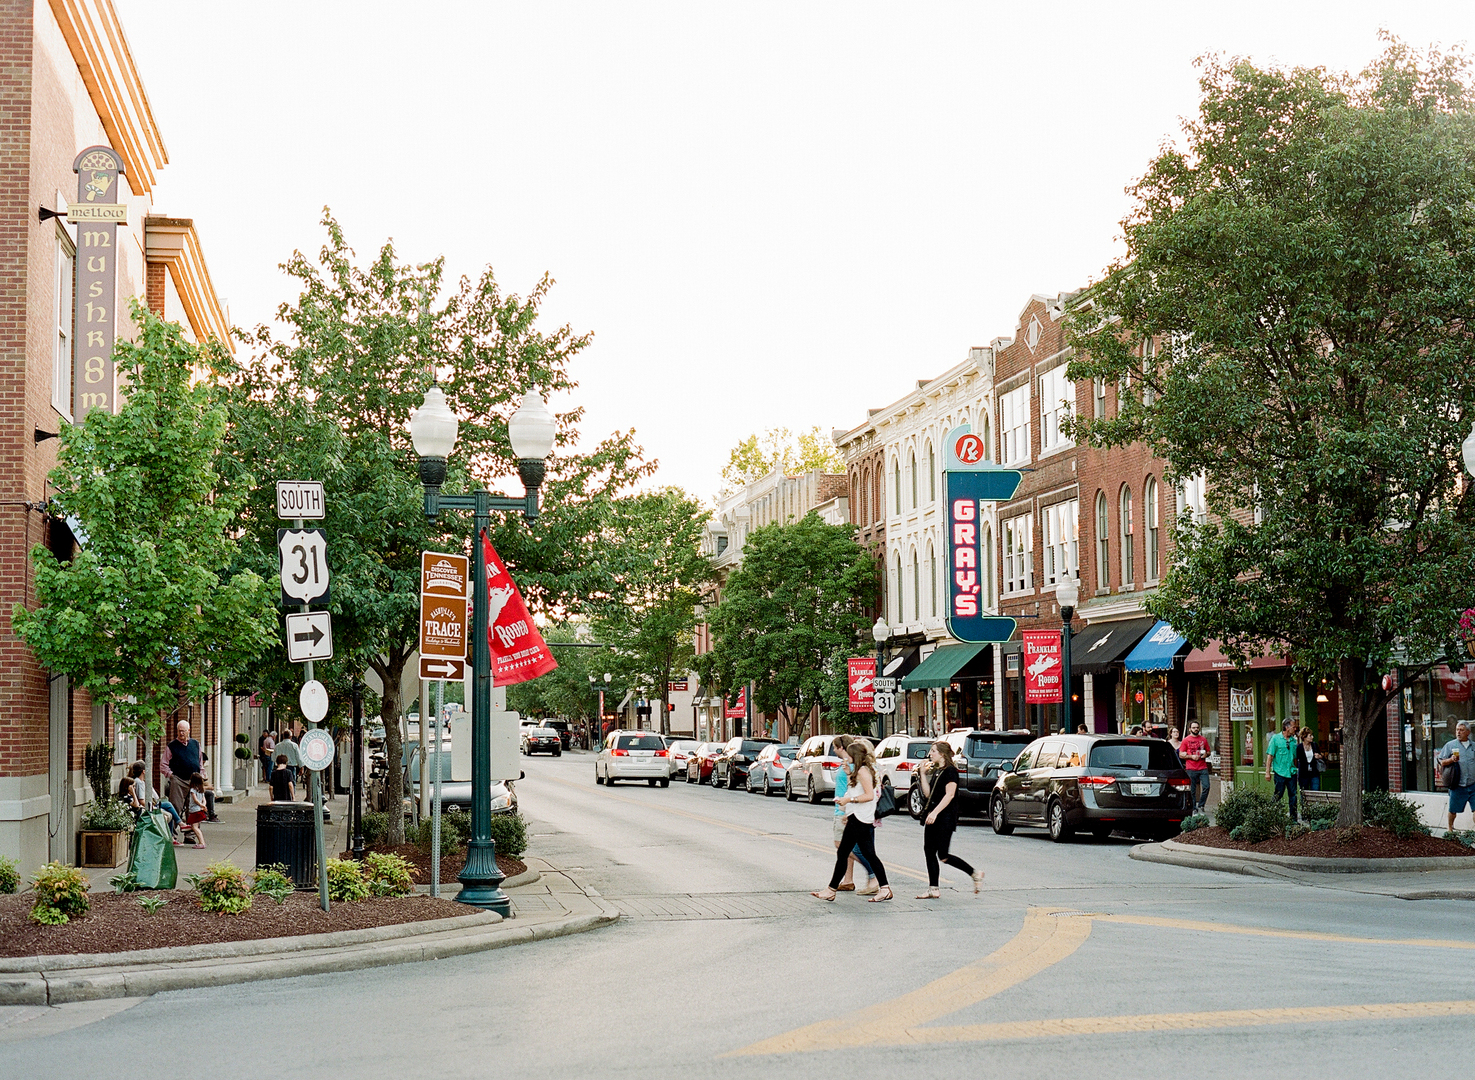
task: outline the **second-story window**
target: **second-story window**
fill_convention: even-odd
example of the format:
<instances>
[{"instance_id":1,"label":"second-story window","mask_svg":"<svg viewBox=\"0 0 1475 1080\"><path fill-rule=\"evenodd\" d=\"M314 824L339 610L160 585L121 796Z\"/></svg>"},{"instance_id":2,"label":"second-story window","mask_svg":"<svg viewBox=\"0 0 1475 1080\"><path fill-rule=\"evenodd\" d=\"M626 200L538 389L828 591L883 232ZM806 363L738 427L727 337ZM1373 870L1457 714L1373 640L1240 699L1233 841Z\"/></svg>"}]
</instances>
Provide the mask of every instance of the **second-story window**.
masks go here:
<instances>
[{"instance_id":1,"label":"second-story window","mask_svg":"<svg viewBox=\"0 0 1475 1080\"><path fill-rule=\"evenodd\" d=\"M1067 500L1048 507L1042 513L1044 569L1043 573L1045 585L1057 584L1064 578L1078 575L1078 500Z\"/></svg>"},{"instance_id":2,"label":"second-story window","mask_svg":"<svg viewBox=\"0 0 1475 1080\"><path fill-rule=\"evenodd\" d=\"M58 237L56 243L56 279L54 285L54 316L56 335L52 379L52 405L64 418L71 419L73 346L72 337L74 264L73 252L69 240Z\"/></svg>"},{"instance_id":3,"label":"second-story window","mask_svg":"<svg viewBox=\"0 0 1475 1080\"><path fill-rule=\"evenodd\" d=\"M895 513L899 516L902 512L902 491L900 465L899 460L894 460L893 465L893 474L895 497Z\"/></svg>"},{"instance_id":4,"label":"second-story window","mask_svg":"<svg viewBox=\"0 0 1475 1080\"><path fill-rule=\"evenodd\" d=\"M921 616L920 589L920 566L917 551L913 548L912 555L912 577L913 611L914 619L920 621Z\"/></svg>"},{"instance_id":5,"label":"second-story window","mask_svg":"<svg viewBox=\"0 0 1475 1080\"><path fill-rule=\"evenodd\" d=\"M1144 379L1142 391L1142 399L1144 406L1151 406L1155 400L1155 395L1149 380L1154 377L1157 351L1156 342L1153 338L1149 337L1142 344L1141 350L1142 360L1142 368Z\"/></svg>"},{"instance_id":6,"label":"second-story window","mask_svg":"<svg viewBox=\"0 0 1475 1080\"><path fill-rule=\"evenodd\" d=\"M935 502L937 498L937 476L935 450L929 442L927 449L927 464L929 483L929 502Z\"/></svg>"},{"instance_id":7,"label":"second-story window","mask_svg":"<svg viewBox=\"0 0 1475 1080\"><path fill-rule=\"evenodd\" d=\"M1100 377L1093 379L1093 416L1097 419L1104 419L1106 415L1106 380Z\"/></svg>"},{"instance_id":8,"label":"second-story window","mask_svg":"<svg viewBox=\"0 0 1475 1080\"><path fill-rule=\"evenodd\" d=\"M1014 594L1026 591L1032 587L1032 518L1026 514L1005 520L1003 527L1003 589L1006 594Z\"/></svg>"},{"instance_id":9,"label":"second-story window","mask_svg":"<svg viewBox=\"0 0 1475 1080\"><path fill-rule=\"evenodd\" d=\"M1096 499L1096 544L1097 548L1096 561L1097 589L1103 592L1109 591L1110 586L1109 575L1109 516L1107 496L1099 490Z\"/></svg>"},{"instance_id":10,"label":"second-story window","mask_svg":"<svg viewBox=\"0 0 1475 1080\"><path fill-rule=\"evenodd\" d=\"M1154 582L1159 579L1160 542L1158 484L1155 478L1147 477L1144 489L1144 514L1147 538L1145 569L1145 581Z\"/></svg>"},{"instance_id":11,"label":"second-story window","mask_svg":"<svg viewBox=\"0 0 1475 1080\"><path fill-rule=\"evenodd\" d=\"M1121 578L1123 586L1134 583L1134 533L1132 493L1130 487L1124 485L1121 491L1119 512L1121 535Z\"/></svg>"},{"instance_id":12,"label":"second-story window","mask_svg":"<svg viewBox=\"0 0 1475 1080\"><path fill-rule=\"evenodd\" d=\"M1011 465L1029 460L1030 456L1030 384L1026 384L1001 396L1000 401L1001 456L1003 465Z\"/></svg>"},{"instance_id":13,"label":"second-story window","mask_svg":"<svg viewBox=\"0 0 1475 1080\"><path fill-rule=\"evenodd\" d=\"M1075 392L1073 383L1065 377L1066 367L1061 365L1040 376L1041 438L1041 448L1042 452L1070 445L1074 442L1061 431L1061 424L1073 414Z\"/></svg>"},{"instance_id":14,"label":"second-story window","mask_svg":"<svg viewBox=\"0 0 1475 1080\"><path fill-rule=\"evenodd\" d=\"M911 498L910 508L914 510L918 507L918 487L917 464L915 452L912 452L909 457L910 498Z\"/></svg>"},{"instance_id":15,"label":"second-story window","mask_svg":"<svg viewBox=\"0 0 1475 1080\"><path fill-rule=\"evenodd\" d=\"M928 546L927 573L929 579L930 597L929 615L934 618L938 615L938 595L935 550L933 543L929 539ZM987 548L982 549L987 553Z\"/></svg>"},{"instance_id":16,"label":"second-story window","mask_svg":"<svg viewBox=\"0 0 1475 1080\"><path fill-rule=\"evenodd\" d=\"M1179 515L1196 524L1205 522L1207 517L1206 502L1206 474L1202 472L1191 477L1185 478L1179 493Z\"/></svg>"},{"instance_id":17,"label":"second-story window","mask_svg":"<svg viewBox=\"0 0 1475 1080\"><path fill-rule=\"evenodd\" d=\"M983 528L983 539L981 550L987 553L984 559L983 604L985 608L992 609L996 606L995 575L996 554L994 549L991 528L985 524Z\"/></svg>"}]
</instances>

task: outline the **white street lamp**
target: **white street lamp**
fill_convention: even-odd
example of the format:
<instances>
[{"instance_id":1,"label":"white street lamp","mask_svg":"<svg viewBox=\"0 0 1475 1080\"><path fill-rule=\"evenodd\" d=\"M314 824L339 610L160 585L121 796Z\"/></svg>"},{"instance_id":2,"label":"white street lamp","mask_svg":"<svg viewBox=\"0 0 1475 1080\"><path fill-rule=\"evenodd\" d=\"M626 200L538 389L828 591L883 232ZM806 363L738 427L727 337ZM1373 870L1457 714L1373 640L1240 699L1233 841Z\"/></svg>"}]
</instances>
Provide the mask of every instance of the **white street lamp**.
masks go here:
<instances>
[{"instance_id":1,"label":"white street lamp","mask_svg":"<svg viewBox=\"0 0 1475 1080\"><path fill-rule=\"evenodd\" d=\"M523 397L518 408L509 419L508 426L509 441L514 455L518 460L536 460L541 462L549 456L554 444L557 428L556 420L549 412L536 390L529 390Z\"/></svg>"},{"instance_id":2,"label":"white street lamp","mask_svg":"<svg viewBox=\"0 0 1475 1080\"><path fill-rule=\"evenodd\" d=\"M888 640L891 633L891 629L883 617L879 617L872 628L872 632L873 640L879 645L883 644Z\"/></svg>"}]
</instances>

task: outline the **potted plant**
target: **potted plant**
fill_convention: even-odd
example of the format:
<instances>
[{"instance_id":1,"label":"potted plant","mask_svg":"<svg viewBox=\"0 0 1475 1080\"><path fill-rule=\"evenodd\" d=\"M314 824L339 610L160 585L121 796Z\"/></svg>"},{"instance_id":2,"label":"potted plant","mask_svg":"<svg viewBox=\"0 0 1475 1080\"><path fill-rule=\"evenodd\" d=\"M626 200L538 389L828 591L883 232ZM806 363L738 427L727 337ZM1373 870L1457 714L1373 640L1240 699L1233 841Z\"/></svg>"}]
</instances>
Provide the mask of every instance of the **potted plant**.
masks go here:
<instances>
[{"instance_id":1,"label":"potted plant","mask_svg":"<svg viewBox=\"0 0 1475 1080\"><path fill-rule=\"evenodd\" d=\"M248 790L255 776L254 756L250 748L248 736L244 733L238 733L235 737L236 746L234 752L235 762L234 787L241 790Z\"/></svg>"},{"instance_id":2,"label":"potted plant","mask_svg":"<svg viewBox=\"0 0 1475 1080\"><path fill-rule=\"evenodd\" d=\"M117 799L101 798L88 805L82 814L78 839L78 865L85 867L116 867L126 860L128 852L128 836L133 825L133 817L124 803Z\"/></svg>"}]
</instances>

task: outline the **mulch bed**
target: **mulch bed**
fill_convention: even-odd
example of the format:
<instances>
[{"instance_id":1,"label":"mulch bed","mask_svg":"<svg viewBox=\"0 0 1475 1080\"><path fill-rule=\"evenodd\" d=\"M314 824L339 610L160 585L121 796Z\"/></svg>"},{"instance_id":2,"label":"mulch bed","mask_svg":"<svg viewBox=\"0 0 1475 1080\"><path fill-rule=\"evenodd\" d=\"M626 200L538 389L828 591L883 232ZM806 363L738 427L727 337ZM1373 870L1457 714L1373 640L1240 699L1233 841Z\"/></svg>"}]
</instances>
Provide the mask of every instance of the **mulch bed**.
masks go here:
<instances>
[{"instance_id":1,"label":"mulch bed","mask_svg":"<svg viewBox=\"0 0 1475 1080\"><path fill-rule=\"evenodd\" d=\"M366 845L366 852L382 852L400 855L413 867L417 884L428 885L431 881L431 857L429 851L421 851L413 842L397 846L379 845ZM440 880L442 884L454 882L464 865L466 854L464 847L454 852L442 852L440 872ZM524 873L528 867L520 860L505 856L499 853L496 857L499 870L508 878ZM340 853L341 858L349 857L348 852Z\"/></svg>"},{"instance_id":2,"label":"mulch bed","mask_svg":"<svg viewBox=\"0 0 1475 1080\"><path fill-rule=\"evenodd\" d=\"M1359 858L1368 859L1434 857L1467 857L1475 855L1475 851L1453 840L1422 835L1403 840L1383 828L1363 826L1358 839L1344 843L1337 828L1312 832L1293 839L1277 838L1253 844L1231 839L1226 829L1215 826L1180 834L1175 839L1180 843L1277 855L1325 858Z\"/></svg>"},{"instance_id":3,"label":"mulch bed","mask_svg":"<svg viewBox=\"0 0 1475 1080\"><path fill-rule=\"evenodd\" d=\"M328 913L320 911L317 893L294 892L281 906L266 896L257 896L249 910L237 915L203 913L197 906L193 890L157 890L142 894L91 893L91 911L59 927L35 924L27 917L35 897L29 893L0 897L0 956L13 957L61 954L102 953L209 943L243 941L361 929L465 915L469 909L453 901L422 896L371 899L352 903L333 903ZM167 897L170 902L150 916L139 904L140 894Z\"/></svg>"}]
</instances>

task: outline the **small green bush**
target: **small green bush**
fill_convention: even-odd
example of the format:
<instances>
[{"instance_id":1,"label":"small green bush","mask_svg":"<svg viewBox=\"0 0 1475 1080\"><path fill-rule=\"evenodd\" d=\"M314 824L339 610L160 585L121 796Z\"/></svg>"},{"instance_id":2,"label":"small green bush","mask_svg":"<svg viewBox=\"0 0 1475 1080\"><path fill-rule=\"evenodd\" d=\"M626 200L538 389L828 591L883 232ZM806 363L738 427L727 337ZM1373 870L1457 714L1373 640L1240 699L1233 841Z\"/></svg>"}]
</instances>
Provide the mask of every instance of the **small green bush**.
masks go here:
<instances>
[{"instance_id":1,"label":"small green bush","mask_svg":"<svg viewBox=\"0 0 1475 1080\"><path fill-rule=\"evenodd\" d=\"M1186 818L1181 822L1180 831L1186 833L1210 826L1210 819L1207 814L1197 813Z\"/></svg>"},{"instance_id":2,"label":"small green bush","mask_svg":"<svg viewBox=\"0 0 1475 1080\"><path fill-rule=\"evenodd\" d=\"M89 910L88 879L79 869L52 862L38 870L31 880L31 886L36 895L30 916L35 922L51 925L67 924L71 916L80 915Z\"/></svg>"},{"instance_id":3,"label":"small green bush","mask_svg":"<svg viewBox=\"0 0 1475 1080\"><path fill-rule=\"evenodd\" d=\"M242 761L249 761L253 756L248 747L244 746L238 746L235 750L235 757Z\"/></svg>"},{"instance_id":4,"label":"small green bush","mask_svg":"<svg viewBox=\"0 0 1475 1080\"><path fill-rule=\"evenodd\" d=\"M0 856L0 894L13 894L17 892L20 882L19 864L17 860L9 857Z\"/></svg>"},{"instance_id":5,"label":"small green bush","mask_svg":"<svg viewBox=\"0 0 1475 1080\"><path fill-rule=\"evenodd\" d=\"M1215 824L1231 832L1242 824L1253 809L1268 805L1276 800L1269 792L1256 787L1236 785L1222 800L1215 812Z\"/></svg>"},{"instance_id":6,"label":"small green bush","mask_svg":"<svg viewBox=\"0 0 1475 1080\"><path fill-rule=\"evenodd\" d=\"M80 826L83 830L107 831L112 830L130 830L135 822L127 806L120 800L106 797L97 800L88 805L81 815Z\"/></svg>"},{"instance_id":7,"label":"small green bush","mask_svg":"<svg viewBox=\"0 0 1475 1080\"><path fill-rule=\"evenodd\" d=\"M157 914L158 911L170 901L166 897L151 895L142 897L139 899L140 906L144 908L147 914L152 915Z\"/></svg>"},{"instance_id":8,"label":"small green bush","mask_svg":"<svg viewBox=\"0 0 1475 1080\"><path fill-rule=\"evenodd\" d=\"M1250 806L1239 825L1230 830L1231 839L1253 844L1285 836L1291 821L1285 804L1271 797Z\"/></svg>"},{"instance_id":9,"label":"small green bush","mask_svg":"<svg viewBox=\"0 0 1475 1080\"><path fill-rule=\"evenodd\" d=\"M1363 793L1363 817L1366 824L1386 829L1400 839L1406 839L1430 833L1430 828L1420 820L1418 809L1413 803L1384 791L1376 790Z\"/></svg>"},{"instance_id":10,"label":"small green bush","mask_svg":"<svg viewBox=\"0 0 1475 1080\"><path fill-rule=\"evenodd\" d=\"M189 875L186 879L196 891L201 910L210 913L238 914L249 909L252 903L252 893L244 871L230 862L222 860L209 864L202 874Z\"/></svg>"},{"instance_id":11,"label":"small green bush","mask_svg":"<svg viewBox=\"0 0 1475 1080\"><path fill-rule=\"evenodd\" d=\"M470 837L471 827L469 814L456 810L442 812L441 819L441 854L447 854L459 851ZM407 830L407 839L414 843L420 851L427 854L431 851L432 841L433 819L427 816L417 826Z\"/></svg>"},{"instance_id":12,"label":"small green bush","mask_svg":"<svg viewBox=\"0 0 1475 1080\"><path fill-rule=\"evenodd\" d=\"M109 879L109 883L117 893L127 893L137 891L141 888L135 871L128 871L122 874L116 875Z\"/></svg>"},{"instance_id":13,"label":"small green bush","mask_svg":"<svg viewBox=\"0 0 1475 1080\"><path fill-rule=\"evenodd\" d=\"M1475 848L1475 830L1457 830L1446 833L1447 837L1454 840L1468 848Z\"/></svg>"},{"instance_id":14,"label":"small green bush","mask_svg":"<svg viewBox=\"0 0 1475 1080\"><path fill-rule=\"evenodd\" d=\"M525 820L518 814L499 814L491 816L490 825L490 834L498 853L513 858L518 858L527 851L528 844Z\"/></svg>"},{"instance_id":15,"label":"small green bush","mask_svg":"<svg viewBox=\"0 0 1475 1080\"><path fill-rule=\"evenodd\" d=\"M382 843L387 839L389 826L389 816L387 812L377 811L363 814L362 823L362 833L366 844L372 845Z\"/></svg>"},{"instance_id":16,"label":"small green bush","mask_svg":"<svg viewBox=\"0 0 1475 1080\"><path fill-rule=\"evenodd\" d=\"M253 876L252 893L266 895L281 905L294 890L294 882L285 874L285 867L277 864L258 867Z\"/></svg>"},{"instance_id":17,"label":"small green bush","mask_svg":"<svg viewBox=\"0 0 1475 1080\"><path fill-rule=\"evenodd\" d=\"M413 892L415 884L411 864L399 855L381 853L367 853L363 865L363 873L369 893L375 897L400 896Z\"/></svg>"},{"instance_id":18,"label":"small green bush","mask_svg":"<svg viewBox=\"0 0 1475 1080\"><path fill-rule=\"evenodd\" d=\"M1334 823L1339 813L1338 803L1323 801L1303 803L1301 810L1301 817L1306 823L1314 828L1321 822Z\"/></svg>"},{"instance_id":19,"label":"small green bush","mask_svg":"<svg viewBox=\"0 0 1475 1080\"><path fill-rule=\"evenodd\" d=\"M368 885L364 879L361 864L351 859L328 859L326 865L328 894L330 901L345 902L354 902L366 899L370 894Z\"/></svg>"}]
</instances>

